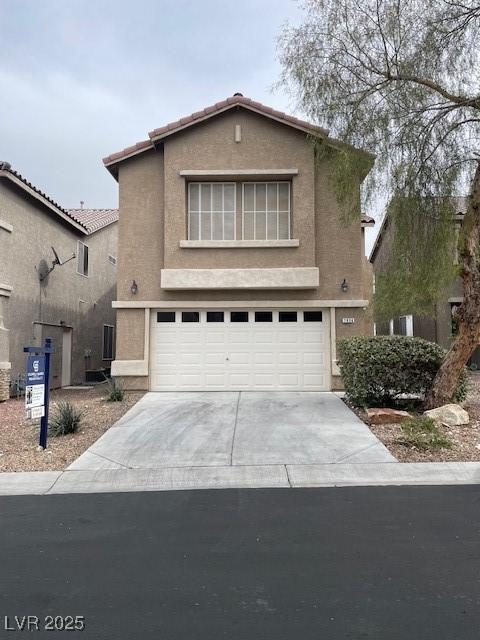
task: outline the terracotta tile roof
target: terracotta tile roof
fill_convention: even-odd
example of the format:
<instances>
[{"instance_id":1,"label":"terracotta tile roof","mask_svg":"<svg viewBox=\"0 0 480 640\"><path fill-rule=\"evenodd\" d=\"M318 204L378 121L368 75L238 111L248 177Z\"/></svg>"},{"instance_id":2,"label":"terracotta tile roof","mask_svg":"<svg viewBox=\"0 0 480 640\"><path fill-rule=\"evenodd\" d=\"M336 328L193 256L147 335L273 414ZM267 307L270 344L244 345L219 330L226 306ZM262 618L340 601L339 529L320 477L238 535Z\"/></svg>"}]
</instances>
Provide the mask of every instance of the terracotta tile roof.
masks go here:
<instances>
[{"instance_id":1,"label":"terracotta tile roof","mask_svg":"<svg viewBox=\"0 0 480 640\"><path fill-rule=\"evenodd\" d=\"M89 235L113 223L118 222L119 217L119 213L118 209L84 209L68 209L69 215L84 227Z\"/></svg>"},{"instance_id":2,"label":"terracotta tile roof","mask_svg":"<svg viewBox=\"0 0 480 640\"><path fill-rule=\"evenodd\" d=\"M118 209L67 209L61 206L44 192L30 182L21 174L12 168L9 162L0 161L0 174L12 180L19 186L27 191L32 192L45 204L45 203L62 218L73 225L76 230L88 235L114 222L118 221Z\"/></svg>"},{"instance_id":3,"label":"terracotta tile roof","mask_svg":"<svg viewBox=\"0 0 480 640\"><path fill-rule=\"evenodd\" d=\"M246 107L278 120L284 121L288 124L304 130L316 131L326 136L328 132L323 128L292 116L264 105L249 98L239 95L235 95L217 103L200 111L195 112L185 117L149 132L150 139L155 139L190 125L205 118L239 105Z\"/></svg>"},{"instance_id":4,"label":"terracotta tile roof","mask_svg":"<svg viewBox=\"0 0 480 640\"><path fill-rule=\"evenodd\" d=\"M264 105L242 95L235 95L224 100L149 132L149 139L141 141L116 153L111 154L103 159L104 164L108 166L128 157L154 147L154 141L164 138L176 132L236 106L242 106L248 109L307 132L316 132L328 137L328 131L320 126L310 123Z\"/></svg>"}]
</instances>

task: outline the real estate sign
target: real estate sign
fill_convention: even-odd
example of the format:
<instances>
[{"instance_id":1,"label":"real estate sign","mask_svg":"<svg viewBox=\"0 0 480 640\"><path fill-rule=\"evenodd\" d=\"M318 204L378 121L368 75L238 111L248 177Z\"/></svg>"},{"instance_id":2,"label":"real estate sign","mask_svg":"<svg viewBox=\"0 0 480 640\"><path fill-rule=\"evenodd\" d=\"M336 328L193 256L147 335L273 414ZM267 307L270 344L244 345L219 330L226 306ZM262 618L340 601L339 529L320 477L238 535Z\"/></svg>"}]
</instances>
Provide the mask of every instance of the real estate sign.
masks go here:
<instances>
[{"instance_id":1,"label":"real estate sign","mask_svg":"<svg viewBox=\"0 0 480 640\"><path fill-rule=\"evenodd\" d=\"M27 358L27 375L25 393L26 418L36 418L44 416L45 394L45 356L41 355L29 355Z\"/></svg>"}]
</instances>

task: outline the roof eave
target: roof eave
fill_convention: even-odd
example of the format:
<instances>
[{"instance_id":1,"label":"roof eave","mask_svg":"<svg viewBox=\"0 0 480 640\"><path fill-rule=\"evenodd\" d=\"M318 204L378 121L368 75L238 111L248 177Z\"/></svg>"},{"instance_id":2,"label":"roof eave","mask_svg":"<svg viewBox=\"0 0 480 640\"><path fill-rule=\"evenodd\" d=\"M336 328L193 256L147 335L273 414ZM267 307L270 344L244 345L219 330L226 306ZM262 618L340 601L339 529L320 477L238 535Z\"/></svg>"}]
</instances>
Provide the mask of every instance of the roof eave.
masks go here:
<instances>
[{"instance_id":1,"label":"roof eave","mask_svg":"<svg viewBox=\"0 0 480 640\"><path fill-rule=\"evenodd\" d=\"M328 131L320 127L312 126L308 127L298 123L292 122L278 116L273 113L268 113L248 103L239 102L226 105L221 108L189 121L184 122L180 125L167 130L161 133L157 133L157 129L152 131L148 134L152 142L156 142L197 124L201 123L225 112L237 108L243 108L275 121L288 127L294 128L308 134L316 134L324 137L328 137Z\"/></svg>"},{"instance_id":2,"label":"roof eave","mask_svg":"<svg viewBox=\"0 0 480 640\"><path fill-rule=\"evenodd\" d=\"M87 229L82 225L69 216L67 212L56 206L40 193L28 185L9 171L5 170L0 170L0 177L6 178L38 201L52 211L77 230L83 234L87 235Z\"/></svg>"}]
</instances>

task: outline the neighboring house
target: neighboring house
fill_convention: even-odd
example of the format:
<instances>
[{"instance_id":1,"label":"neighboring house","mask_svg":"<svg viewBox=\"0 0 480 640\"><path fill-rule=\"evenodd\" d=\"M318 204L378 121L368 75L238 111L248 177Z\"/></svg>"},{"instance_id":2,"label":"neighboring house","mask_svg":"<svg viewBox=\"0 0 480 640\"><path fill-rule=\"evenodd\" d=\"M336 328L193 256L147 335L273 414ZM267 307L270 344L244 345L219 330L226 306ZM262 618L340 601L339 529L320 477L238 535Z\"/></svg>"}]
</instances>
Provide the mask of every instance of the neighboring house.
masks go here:
<instances>
[{"instance_id":1,"label":"neighboring house","mask_svg":"<svg viewBox=\"0 0 480 640\"><path fill-rule=\"evenodd\" d=\"M51 381L53 388L85 381L86 370L109 369L114 350L115 318L111 305L116 296L116 273L118 210L64 209L10 167L9 163L1 162L0 167L0 399L8 398L8 383L25 373L24 345L41 344L46 336L53 337L55 350ZM54 249L63 265L58 264L48 273L55 260Z\"/></svg>"},{"instance_id":2,"label":"neighboring house","mask_svg":"<svg viewBox=\"0 0 480 640\"><path fill-rule=\"evenodd\" d=\"M445 348L449 348L455 332L455 313L463 299L463 290L461 278L457 277L435 306L433 313L429 316L410 314L393 318L388 322L375 323L374 329L377 335L395 335L416 336L439 344ZM391 219L387 212L384 218L369 258L374 270L374 277L386 269L390 258L394 229ZM465 213L465 199L459 197L456 202L455 222L458 230L461 227ZM476 349L469 363L480 367L480 349Z\"/></svg>"},{"instance_id":3,"label":"neighboring house","mask_svg":"<svg viewBox=\"0 0 480 640\"><path fill-rule=\"evenodd\" d=\"M148 139L104 159L105 166L118 181L120 206L117 319L117 350L112 372L126 387L155 390L328 390L341 385L336 358L336 341L338 337L373 333L367 309L371 295L372 273L364 252L364 226L373 225L373 220L360 214L360 185L364 175L352 180L353 195L358 199L358 223L345 226L329 175L329 160L315 162L312 134L333 149L341 145L320 128L237 95L151 132Z\"/></svg>"}]
</instances>

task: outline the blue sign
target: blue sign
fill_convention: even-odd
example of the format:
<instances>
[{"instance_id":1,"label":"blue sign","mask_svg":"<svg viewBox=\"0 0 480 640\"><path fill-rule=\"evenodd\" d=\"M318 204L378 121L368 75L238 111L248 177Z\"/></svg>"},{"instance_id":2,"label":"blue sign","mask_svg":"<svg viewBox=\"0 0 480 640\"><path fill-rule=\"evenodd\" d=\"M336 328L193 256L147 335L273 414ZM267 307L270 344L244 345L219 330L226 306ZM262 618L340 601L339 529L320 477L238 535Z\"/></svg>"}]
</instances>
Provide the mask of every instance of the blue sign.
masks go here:
<instances>
[{"instance_id":1,"label":"blue sign","mask_svg":"<svg viewBox=\"0 0 480 640\"><path fill-rule=\"evenodd\" d=\"M44 347L30 346L24 347L24 352L29 354L27 357L27 376L25 394L25 401L27 418L40 418L40 432L39 445L45 450L47 446L48 426L49 399L50 356L54 353L53 342L51 338L46 337Z\"/></svg>"},{"instance_id":2,"label":"blue sign","mask_svg":"<svg viewBox=\"0 0 480 640\"><path fill-rule=\"evenodd\" d=\"M38 385L45 385L45 356L41 355L29 355L27 358L27 386Z\"/></svg>"}]
</instances>

